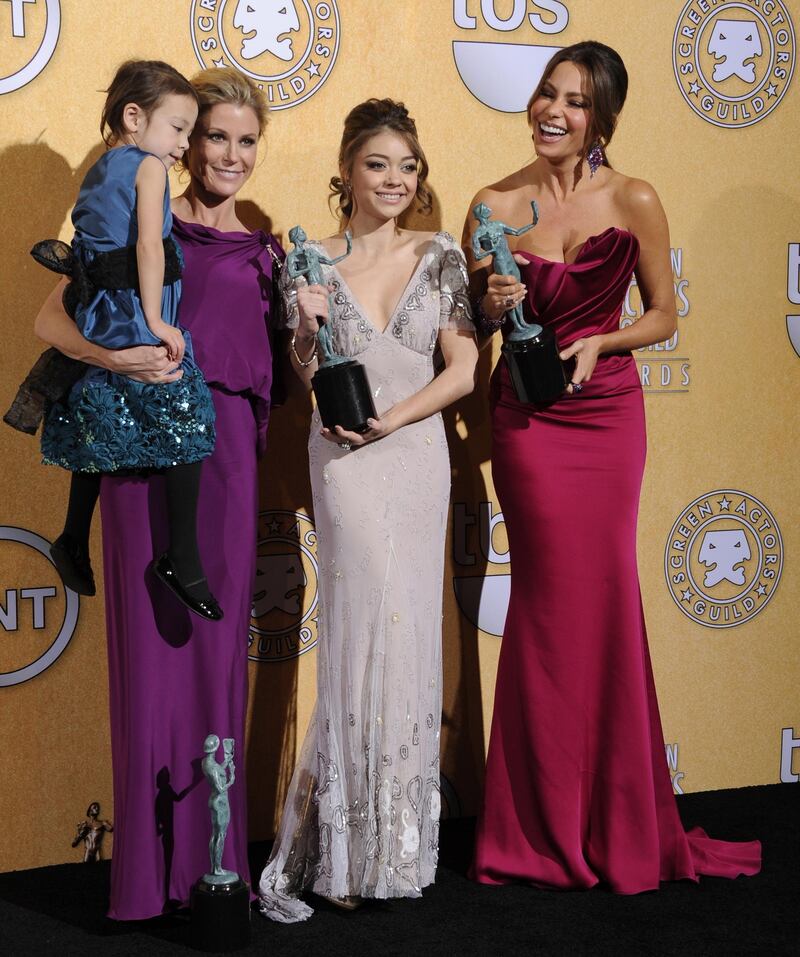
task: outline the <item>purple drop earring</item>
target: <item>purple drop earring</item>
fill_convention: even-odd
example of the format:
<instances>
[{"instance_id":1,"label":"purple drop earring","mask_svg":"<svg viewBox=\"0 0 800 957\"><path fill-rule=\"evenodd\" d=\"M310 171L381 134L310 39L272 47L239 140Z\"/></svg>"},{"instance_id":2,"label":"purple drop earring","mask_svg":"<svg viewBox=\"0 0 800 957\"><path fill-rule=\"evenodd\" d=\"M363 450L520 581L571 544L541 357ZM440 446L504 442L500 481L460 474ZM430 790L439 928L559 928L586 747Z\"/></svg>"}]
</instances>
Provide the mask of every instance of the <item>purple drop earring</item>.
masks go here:
<instances>
[{"instance_id":1,"label":"purple drop earring","mask_svg":"<svg viewBox=\"0 0 800 957\"><path fill-rule=\"evenodd\" d=\"M586 158L590 169L590 178L594 176L598 168L603 164L604 156L602 148L598 140L596 141L589 150Z\"/></svg>"}]
</instances>

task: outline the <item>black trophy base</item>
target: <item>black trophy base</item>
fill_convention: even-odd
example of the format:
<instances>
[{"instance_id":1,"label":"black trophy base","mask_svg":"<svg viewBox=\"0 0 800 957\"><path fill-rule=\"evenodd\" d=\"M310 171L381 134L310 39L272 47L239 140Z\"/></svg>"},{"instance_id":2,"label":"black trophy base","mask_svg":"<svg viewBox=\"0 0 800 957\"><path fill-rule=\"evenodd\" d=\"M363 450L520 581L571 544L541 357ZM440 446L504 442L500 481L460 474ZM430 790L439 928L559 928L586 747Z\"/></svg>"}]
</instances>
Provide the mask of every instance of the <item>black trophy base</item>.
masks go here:
<instances>
[{"instance_id":1,"label":"black trophy base","mask_svg":"<svg viewBox=\"0 0 800 957\"><path fill-rule=\"evenodd\" d=\"M190 896L191 918L190 944L195 950L210 952L231 952L247 947L251 939L249 885L239 878L231 884L210 884L201 878L193 885Z\"/></svg>"},{"instance_id":2,"label":"black trophy base","mask_svg":"<svg viewBox=\"0 0 800 957\"><path fill-rule=\"evenodd\" d=\"M312 385L323 425L332 430L337 425L348 431L362 433L368 430L367 418L377 418L368 380L364 366L355 360L346 361L330 365L323 364L312 378Z\"/></svg>"},{"instance_id":3,"label":"black trophy base","mask_svg":"<svg viewBox=\"0 0 800 957\"><path fill-rule=\"evenodd\" d=\"M564 392L567 382L564 365L559 357L558 345L551 329L545 327L538 335L522 340L508 340L503 344L502 348L516 395L520 402L534 404L542 404L554 401Z\"/></svg>"}]
</instances>

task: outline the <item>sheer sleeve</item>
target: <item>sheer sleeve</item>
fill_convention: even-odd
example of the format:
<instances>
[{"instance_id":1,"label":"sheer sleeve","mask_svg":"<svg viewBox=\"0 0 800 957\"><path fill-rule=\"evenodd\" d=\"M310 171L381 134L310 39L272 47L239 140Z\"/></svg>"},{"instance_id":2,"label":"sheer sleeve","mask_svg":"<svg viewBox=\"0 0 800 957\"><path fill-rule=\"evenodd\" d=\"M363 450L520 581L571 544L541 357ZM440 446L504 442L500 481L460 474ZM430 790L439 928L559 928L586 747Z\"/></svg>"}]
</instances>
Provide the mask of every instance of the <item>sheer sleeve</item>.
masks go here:
<instances>
[{"instance_id":1,"label":"sheer sleeve","mask_svg":"<svg viewBox=\"0 0 800 957\"><path fill-rule=\"evenodd\" d=\"M290 329L297 329L299 325L299 313L297 305L297 283L305 280L301 278L297 280L291 278L284 259L279 282L283 306L282 313L282 327Z\"/></svg>"},{"instance_id":2,"label":"sheer sleeve","mask_svg":"<svg viewBox=\"0 0 800 957\"><path fill-rule=\"evenodd\" d=\"M465 330L474 331L468 289L468 278L464 254L449 233L441 233L440 238L443 251L441 255L439 284L440 296L440 307L439 330Z\"/></svg>"}]
</instances>

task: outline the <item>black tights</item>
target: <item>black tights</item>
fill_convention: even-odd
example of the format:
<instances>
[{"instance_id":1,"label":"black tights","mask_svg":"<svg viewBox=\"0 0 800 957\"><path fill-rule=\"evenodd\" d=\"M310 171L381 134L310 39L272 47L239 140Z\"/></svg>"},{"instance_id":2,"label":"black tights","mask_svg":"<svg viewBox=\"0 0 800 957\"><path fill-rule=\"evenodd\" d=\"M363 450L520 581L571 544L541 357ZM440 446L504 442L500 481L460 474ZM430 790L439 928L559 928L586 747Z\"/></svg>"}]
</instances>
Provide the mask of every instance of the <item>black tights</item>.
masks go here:
<instances>
[{"instance_id":1,"label":"black tights","mask_svg":"<svg viewBox=\"0 0 800 957\"><path fill-rule=\"evenodd\" d=\"M199 554L196 533L196 518L202 462L172 466L165 471L168 524L170 541L168 553L179 579L197 597L205 597L207 589L203 580L205 576ZM68 507L64 531L88 551L91 523L100 488L101 475L97 473L73 472Z\"/></svg>"}]
</instances>

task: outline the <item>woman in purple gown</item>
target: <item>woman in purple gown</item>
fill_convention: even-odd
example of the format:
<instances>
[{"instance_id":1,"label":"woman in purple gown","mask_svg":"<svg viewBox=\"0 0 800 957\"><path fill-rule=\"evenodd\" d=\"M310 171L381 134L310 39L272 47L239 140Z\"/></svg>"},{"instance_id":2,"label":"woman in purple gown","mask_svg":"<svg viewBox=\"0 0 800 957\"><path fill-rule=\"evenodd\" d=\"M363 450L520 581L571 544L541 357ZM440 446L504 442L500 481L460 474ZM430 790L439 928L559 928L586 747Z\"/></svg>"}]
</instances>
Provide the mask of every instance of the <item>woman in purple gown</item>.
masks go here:
<instances>
[{"instance_id":1,"label":"woman in purple gown","mask_svg":"<svg viewBox=\"0 0 800 957\"><path fill-rule=\"evenodd\" d=\"M163 478L103 478L101 497L109 667L115 827L109 917L125 920L148 918L188 902L190 887L208 868L209 811L200 763L203 741L209 733L233 738L243 754L247 695L247 639L254 574L257 509L257 456L263 453L270 406L271 354L268 332L273 261L284 254L272 236L250 230L236 218L235 196L252 173L268 112L262 93L250 81L231 69L205 70L192 80L202 106L184 163L191 177L187 191L173 201L174 233L185 257L179 322L192 333L196 359L212 392L217 418L217 445L204 466L198 510L198 540L210 586L226 611L222 622L205 622L189 614L147 570L164 545ZM70 356L152 382L169 381L176 375L161 346L108 352L84 341L61 309L58 288L37 317L37 334ZM235 788L230 791L231 815L222 866L247 877L246 781L240 760Z\"/></svg>"},{"instance_id":2,"label":"woman in purple gown","mask_svg":"<svg viewBox=\"0 0 800 957\"><path fill-rule=\"evenodd\" d=\"M673 798L648 651L636 565L636 523L646 444L643 399L632 350L669 338L676 324L666 217L651 185L614 172L603 157L627 92L627 74L619 55L604 45L589 41L566 48L553 56L528 106L537 160L478 194L473 202L486 202L497 219L516 227L529 222L531 200L538 202L541 220L515 247L522 278L486 275L474 258L470 263L480 300L478 314L485 333L502 327L507 309L526 299L537 322L552 328L571 370L571 383L560 399L540 407L518 401L503 360L492 376L493 477L506 522L512 562L511 593L498 670L483 810L478 827L473 876L482 883L524 882L558 888L587 888L600 883L621 894L656 889L661 880L756 873L760 866L760 845L713 841L698 829L684 834ZM646 310L633 326L619 330L620 308L634 271Z\"/></svg>"}]
</instances>

